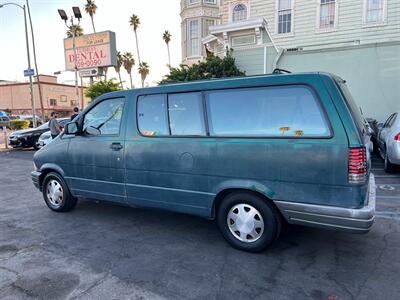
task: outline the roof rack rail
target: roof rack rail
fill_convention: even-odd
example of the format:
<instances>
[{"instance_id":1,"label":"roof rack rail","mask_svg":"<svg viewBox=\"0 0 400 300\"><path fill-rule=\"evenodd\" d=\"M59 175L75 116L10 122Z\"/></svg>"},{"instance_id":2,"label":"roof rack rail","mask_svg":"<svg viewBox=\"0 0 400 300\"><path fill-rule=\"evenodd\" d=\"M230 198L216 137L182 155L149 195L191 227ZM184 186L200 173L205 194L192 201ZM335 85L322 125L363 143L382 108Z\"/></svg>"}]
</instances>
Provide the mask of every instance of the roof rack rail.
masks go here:
<instances>
[{"instance_id":1,"label":"roof rack rail","mask_svg":"<svg viewBox=\"0 0 400 300\"><path fill-rule=\"evenodd\" d=\"M273 74L288 74L293 73L289 71L284 69L276 68L275 68L272 73Z\"/></svg>"}]
</instances>

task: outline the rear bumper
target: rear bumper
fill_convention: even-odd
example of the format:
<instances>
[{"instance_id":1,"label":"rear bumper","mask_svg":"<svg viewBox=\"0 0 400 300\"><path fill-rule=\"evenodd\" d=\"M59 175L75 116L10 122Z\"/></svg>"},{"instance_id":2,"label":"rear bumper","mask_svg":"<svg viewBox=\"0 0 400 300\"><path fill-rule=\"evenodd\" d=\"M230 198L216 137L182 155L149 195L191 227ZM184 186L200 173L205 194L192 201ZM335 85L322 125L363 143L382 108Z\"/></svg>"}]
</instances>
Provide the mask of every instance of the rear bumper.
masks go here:
<instances>
[{"instance_id":1,"label":"rear bumper","mask_svg":"<svg viewBox=\"0 0 400 300\"><path fill-rule=\"evenodd\" d=\"M354 233L368 233L374 223L376 199L376 191L374 175L370 174L368 193L365 206L359 209L350 209L338 207L316 205L278 201L274 201L288 223L330 229Z\"/></svg>"},{"instance_id":2,"label":"rear bumper","mask_svg":"<svg viewBox=\"0 0 400 300\"><path fill-rule=\"evenodd\" d=\"M33 171L32 173L31 171L31 178L33 183L36 188L40 190L41 189L40 182L40 177L42 173L37 171Z\"/></svg>"}]
</instances>

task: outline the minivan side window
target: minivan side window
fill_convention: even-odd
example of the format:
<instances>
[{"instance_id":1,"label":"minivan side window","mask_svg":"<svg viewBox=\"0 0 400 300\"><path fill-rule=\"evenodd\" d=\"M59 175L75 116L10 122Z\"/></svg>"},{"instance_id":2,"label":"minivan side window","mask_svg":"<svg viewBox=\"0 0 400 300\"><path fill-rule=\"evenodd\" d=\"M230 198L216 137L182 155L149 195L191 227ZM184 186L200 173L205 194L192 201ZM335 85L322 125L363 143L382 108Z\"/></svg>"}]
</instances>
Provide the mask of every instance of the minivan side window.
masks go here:
<instances>
[{"instance_id":1,"label":"minivan side window","mask_svg":"<svg viewBox=\"0 0 400 300\"><path fill-rule=\"evenodd\" d=\"M202 136L206 135L204 121L202 97L202 93L182 93L180 94L172 94L168 95L168 109L171 133L171 135L182 136L186 136L190 135L197 136Z\"/></svg>"},{"instance_id":2,"label":"minivan side window","mask_svg":"<svg viewBox=\"0 0 400 300\"><path fill-rule=\"evenodd\" d=\"M137 109L137 113L138 125L140 133L146 136L165 136L169 135L169 131L167 111L167 99L166 95L148 95L144 96L139 96L138 101Z\"/></svg>"},{"instance_id":3,"label":"minivan side window","mask_svg":"<svg viewBox=\"0 0 400 300\"><path fill-rule=\"evenodd\" d=\"M207 104L209 121L210 136L265 137L328 137L331 135L330 130L323 113L314 94L309 87L299 86L290 86L236 89L207 92Z\"/></svg>"},{"instance_id":4,"label":"minivan side window","mask_svg":"<svg viewBox=\"0 0 400 300\"><path fill-rule=\"evenodd\" d=\"M102 101L92 108L89 112L85 114L83 124L83 132L90 126L95 128L99 130L101 135L117 135L119 134L122 115L124 104L123 98L115 98Z\"/></svg>"}]
</instances>

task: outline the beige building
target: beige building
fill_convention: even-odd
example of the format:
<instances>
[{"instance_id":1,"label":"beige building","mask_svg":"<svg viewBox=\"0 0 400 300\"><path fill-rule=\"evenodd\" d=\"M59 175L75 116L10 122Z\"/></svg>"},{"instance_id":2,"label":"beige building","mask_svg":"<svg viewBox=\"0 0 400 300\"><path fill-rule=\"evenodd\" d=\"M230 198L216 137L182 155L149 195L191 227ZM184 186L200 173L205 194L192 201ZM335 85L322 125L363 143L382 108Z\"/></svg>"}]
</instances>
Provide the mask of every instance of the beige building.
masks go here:
<instances>
[{"instance_id":1,"label":"beige building","mask_svg":"<svg viewBox=\"0 0 400 300\"><path fill-rule=\"evenodd\" d=\"M78 103L75 87L74 85L61 84L57 82L57 76L39 75L41 85L44 109L46 118L50 116L51 112L55 111L59 112L61 116L68 116L72 114L72 111L75 106L82 108L82 103ZM32 115L32 109L29 84L28 82L18 82L0 81L0 111L5 111L11 114L18 115ZM37 115L41 116L41 109L38 86L37 82L34 82L33 87L36 111ZM86 107L90 100L89 98L83 96L83 107ZM84 93L84 88L80 86L78 91L83 95Z\"/></svg>"},{"instance_id":2,"label":"beige building","mask_svg":"<svg viewBox=\"0 0 400 300\"><path fill-rule=\"evenodd\" d=\"M345 79L355 99L366 117L372 117L383 122L390 114L400 109L399 97L400 93L400 0L181 0L182 34L182 62L188 64L204 59L206 49L218 56L224 56L227 48L232 50L237 66L248 75L269 74L277 68L284 69L294 72L310 72L319 71L333 73Z\"/></svg>"}]
</instances>

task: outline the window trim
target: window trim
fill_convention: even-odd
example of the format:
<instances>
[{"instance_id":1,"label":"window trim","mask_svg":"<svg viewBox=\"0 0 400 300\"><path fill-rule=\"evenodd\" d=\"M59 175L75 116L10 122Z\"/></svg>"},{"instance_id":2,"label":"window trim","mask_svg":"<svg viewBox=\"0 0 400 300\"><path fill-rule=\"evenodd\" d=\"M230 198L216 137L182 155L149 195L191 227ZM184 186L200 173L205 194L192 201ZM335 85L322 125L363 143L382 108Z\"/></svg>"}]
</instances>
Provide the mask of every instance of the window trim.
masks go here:
<instances>
[{"instance_id":1,"label":"window trim","mask_svg":"<svg viewBox=\"0 0 400 300\"><path fill-rule=\"evenodd\" d=\"M257 43L257 38L255 33L244 33L246 34L241 34L231 35L230 38L230 43L232 47L236 47L238 48L251 45L256 45ZM244 37L248 37L250 36L254 37L254 41L250 43L241 44L237 45L234 45L234 39Z\"/></svg>"},{"instance_id":2,"label":"window trim","mask_svg":"<svg viewBox=\"0 0 400 300\"><path fill-rule=\"evenodd\" d=\"M339 9L339 0L334 0L335 6L335 11L334 26L332 27L325 28L321 28L320 19L321 13L321 9L322 3L321 5L321 0L316 0L317 6L317 15L315 31L317 33L325 33L334 32L338 30L338 26L339 16L338 17Z\"/></svg>"},{"instance_id":3,"label":"window trim","mask_svg":"<svg viewBox=\"0 0 400 300\"><path fill-rule=\"evenodd\" d=\"M366 28L383 26L387 25L387 19L388 5L387 0L382 0L383 2L383 20L380 22L375 23L369 22L367 20L367 14L368 16L367 8L368 0L363 0L363 9L362 24L362 28Z\"/></svg>"},{"instance_id":4,"label":"window trim","mask_svg":"<svg viewBox=\"0 0 400 300\"><path fill-rule=\"evenodd\" d=\"M191 19L188 19L187 22L187 58L189 59L201 57L202 49L202 48L199 44L201 41L201 29L202 24L201 19L195 18ZM191 22L194 22L192 21L197 21L197 40L198 40L197 44L198 49L198 53L194 55L192 52L192 47L191 28Z\"/></svg>"},{"instance_id":5,"label":"window trim","mask_svg":"<svg viewBox=\"0 0 400 300\"><path fill-rule=\"evenodd\" d=\"M335 133L330 119L329 119L327 111L317 91L312 85L303 82L297 83L292 83L271 84L251 86L253 85L246 85L238 87L226 88L216 88L200 90L191 90L180 92L145 94L136 94L136 129L139 136L143 138L196 138L219 139L271 139L304 140L329 140L335 138ZM322 136L256 136L212 136L210 133L210 118L208 100L208 94L211 92L244 89L275 88L273 87L290 87L293 86L302 86L308 89L313 95L317 105L321 112L330 135ZM138 101L140 96L161 95L165 95L167 98L169 94L195 93L197 92L202 94L204 123L205 127L206 135L202 136L195 135L179 136L167 135L169 136L151 136L143 135L139 129L139 121L137 116L138 110ZM167 117L169 118L168 110L166 108Z\"/></svg>"},{"instance_id":6,"label":"window trim","mask_svg":"<svg viewBox=\"0 0 400 300\"><path fill-rule=\"evenodd\" d=\"M275 34L279 36L277 37L281 37L294 36L295 20L295 1L297 0L291 0L291 16L292 14L291 23L291 31L286 33L279 33L279 6L280 0L276 0L275 9Z\"/></svg>"},{"instance_id":7,"label":"window trim","mask_svg":"<svg viewBox=\"0 0 400 300\"><path fill-rule=\"evenodd\" d=\"M232 4L230 9L231 13L231 18L230 18L232 23L240 22L245 21L249 19L249 15L250 11L249 8L249 4L244 2L237 2L239 3L234 3ZM238 5L243 5L246 9L246 17L244 19L240 20L234 20L234 10Z\"/></svg>"},{"instance_id":8,"label":"window trim","mask_svg":"<svg viewBox=\"0 0 400 300\"><path fill-rule=\"evenodd\" d=\"M187 6L190 7L191 6L198 5L200 0L186 0L187 2Z\"/></svg>"},{"instance_id":9,"label":"window trim","mask_svg":"<svg viewBox=\"0 0 400 300\"><path fill-rule=\"evenodd\" d=\"M102 99L98 102L82 115L78 121L79 133L80 135L85 137L86 138L90 138L111 137L119 137L121 136L122 126L124 121L124 117L126 104L126 97L124 96L114 96L116 97L106 98ZM103 134L94 136L92 135L84 135L83 130L84 121L86 116L90 111L103 102L109 100L113 100L116 99L122 99L123 101L123 107L120 124L118 134Z\"/></svg>"}]
</instances>

